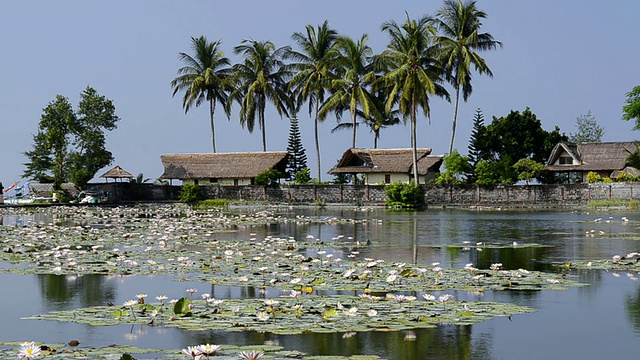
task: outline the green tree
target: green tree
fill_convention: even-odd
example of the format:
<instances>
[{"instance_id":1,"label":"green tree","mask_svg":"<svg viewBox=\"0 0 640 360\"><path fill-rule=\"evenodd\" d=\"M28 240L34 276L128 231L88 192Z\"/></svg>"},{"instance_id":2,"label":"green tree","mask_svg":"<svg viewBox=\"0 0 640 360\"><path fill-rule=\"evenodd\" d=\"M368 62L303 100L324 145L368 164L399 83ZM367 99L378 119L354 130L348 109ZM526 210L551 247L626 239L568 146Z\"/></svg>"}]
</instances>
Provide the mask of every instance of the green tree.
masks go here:
<instances>
[{"instance_id":1,"label":"green tree","mask_svg":"<svg viewBox=\"0 0 640 360\"><path fill-rule=\"evenodd\" d=\"M310 183L312 179L311 178L310 172L309 168L306 168L306 167L295 173L294 178L294 183L300 185L305 185Z\"/></svg>"},{"instance_id":2,"label":"green tree","mask_svg":"<svg viewBox=\"0 0 640 360\"><path fill-rule=\"evenodd\" d=\"M462 156L455 150L444 157L443 161L446 171L439 174L436 180L436 184L443 185L447 184L454 185L465 183L466 177L471 171L471 168L468 157Z\"/></svg>"},{"instance_id":3,"label":"green tree","mask_svg":"<svg viewBox=\"0 0 640 360\"><path fill-rule=\"evenodd\" d=\"M626 94L627 98L623 107L623 115L622 119L626 121L635 120L634 130L640 130L640 85L634 87L631 91Z\"/></svg>"},{"instance_id":4,"label":"green tree","mask_svg":"<svg viewBox=\"0 0 640 360\"><path fill-rule=\"evenodd\" d=\"M41 181L53 182L55 190L60 189L61 184L66 181L73 181L78 188L83 188L99 169L110 164L114 158L106 148L104 131L115 129L119 118L115 113L115 107L111 101L100 95L92 87L87 87L82 93L77 113L73 111L72 106L66 97L59 95L43 109L43 113L39 125L38 133L33 137L34 141L33 150L24 153L29 161L25 164L24 177Z\"/></svg>"},{"instance_id":5,"label":"green tree","mask_svg":"<svg viewBox=\"0 0 640 360\"><path fill-rule=\"evenodd\" d=\"M468 156L469 162L473 172L473 170L481 158L480 149L484 147L479 143L482 138L485 128L484 121L484 117L480 108L477 108L473 120L473 126L468 147Z\"/></svg>"},{"instance_id":6,"label":"green tree","mask_svg":"<svg viewBox=\"0 0 640 360\"><path fill-rule=\"evenodd\" d=\"M172 80L173 96L180 91L184 91L183 100L183 107L186 114L194 104L197 108L206 100L209 104L212 147L214 154L216 150L214 116L217 102L222 105L228 118L230 117L230 108L227 104L228 97L233 88L230 78L231 72L230 61L220 48L221 40L210 42L203 35L198 38L191 37L192 43L193 56L186 53L179 53L179 59L186 65L178 69L179 76Z\"/></svg>"},{"instance_id":7,"label":"green tree","mask_svg":"<svg viewBox=\"0 0 640 360\"><path fill-rule=\"evenodd\" d=\"M495 49L502 46L501 42L495 40L490 33L481 33L482 20L487 17L486 13L477 9L475 1L445 0L443 7L438 11L436 19L436 26L442 34L436 38L447 79L455 89L455 100L449 154L453 151L460 91L462 90L463 99L465 103L472 92L471 77L471 65L480 74L485 74L491 77L494 76L483 58L477 52Z\"/></svg>"},{"instance_id":8,"label":"green tree","mask_svg":"<svg viewBox=\"0 0 640 360\"><path fill-rule=\"evenodd\" d=\"M362 111L364 117L369 118L370 114L377 111L374 102L374 97L369 90L369 86L375 77L371 67L371 60L373 56L373 50L366 44L368 37L365 33L357 42L347 37L339 37L336 41L339 54L334 63L339 77L331 82L332 94L322 106L319 113L320 118L325 118L328 111L336 111L338 118L343 109L348 109L350 114L352 134L352 148L356 148L356 120L358 108Z\"/></svg>"},{"instance_id":9,"label":"green tree","mask_svg":"<svg viewBox=\"0 0 640 360\"><path fill-rule=\"evenodd\" d=\"M402 26L391 20L382 24L382 30L388 34L390 38L387 50L380 55L380 60L389 70L381 79L383 86L389 87L388 98L386 108L388 112L396 100L400 111L405 119L410 119L411 129L411 146L413 150L413 169L417 169L417 117L418 109L422 109L425 116L430 117L430 108L429 103L430 95L439 95L448 97L446 90L441 86L442 80L439 74L443 72L437 65L434 52L433 41L436 31L431 18L426 16L416 20L411 20L407 14L407 18ZM418 172L414 170L414 182L418 185Z\"/></svg>"},{"instance_id":10,"label":"green tree","mask_svg":"<svg viewBox=\"0 0 640 360\"><path fill-rule=\"evenodd\" d=\"M290 127L287 151L288 152L287 169L290 178L294 179L297 173L306 168L307 168L307 159L306 152L302 144L298 123L297 115L293 113L290 120Z\"/></svg>"},{"instance_id":11,"label":"green tree","mask_svg":"<svg viewBox=\"0 0 640 360\"><path fill-rule=\"evenodd\" d=\"M604 134L604 128L600 126L597 122L595 118L591 113L591 110L587 114L581 115L577 117L576 121L576 125L578 132L574 134L569 134L569 141L576 143L601 142L602 137Z\"/></svg>"},{"instance_id":12,"label":"green tree","mask_svg":"<svg viewBox=\"0 0 640 360\"><path fill-rule=\"evenodd\" d=\"M279 179L284 175L277 170L273 168L270 169L265 171L257 175L254 181L255 185L268 185L270 186L278 184Z\"/></svg>"},{"instance_id":13,"label":"green tree","mask_svg":"<svg viewBox=\"0 0 640 360\"><path fill-rule=\"evenodd\" d=\"M334 62L338 53L335 47L335 41L338 35L336 31L330 28L327 21L315 28L310 25L306 26L305 33L295 32L291 37L302 50L298 51L289 51L286 56L293 61L290 66L294 73L288 86L294 90L298 104L308 100L310 117L314 112L314 135L317 160L317 179L321 181L321 160L318 129L318 123L323 120L318 117L319 107L324 101L326 93L334 76L331 71L334 66Z\"/></svg>"},{"instance_id":14,"label":"green tree","mask_svg":"<svg viewBox=\"0 0 640 360\"><path fill-rule=\"evenodd\" d=\"M540 175L545 168L544 164L535 161L529 158L524 158L517 161L512 167L517 171L518 175L518 180L524 180L528 185L531 180L540 176Z\"/></svg>"},{"instance_id":15,"label":"green tree","mask_svg":"<svg viewBox=\"0 0 640 360\"><path fill-rule=\"evenodd\" d=\"M130 183L138 184L142 184L147 182L150 181L150 178L145 178L143 173L139 173L135 178L130 179Z\"/></svg>"}]
</instances>

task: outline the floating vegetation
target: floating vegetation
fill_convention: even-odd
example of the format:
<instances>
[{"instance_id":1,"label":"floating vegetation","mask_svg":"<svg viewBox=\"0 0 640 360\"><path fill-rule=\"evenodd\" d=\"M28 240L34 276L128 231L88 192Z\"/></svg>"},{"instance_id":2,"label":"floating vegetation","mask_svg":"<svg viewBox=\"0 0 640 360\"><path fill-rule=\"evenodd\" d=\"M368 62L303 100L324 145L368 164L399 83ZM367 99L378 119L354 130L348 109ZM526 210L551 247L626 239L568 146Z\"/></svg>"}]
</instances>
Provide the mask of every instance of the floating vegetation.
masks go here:
<instances>
[{"instance_id":1,"label":"floating vegetation","mask_svg":"<svg viewBox=\"0 0 640 360\"><path fill-rule=\"evenodd\" d=\"M592 270L621 271L634 272L640 275L640 253L636 252L631 252L624 256L618 255L613 256L611 259L602 260L572 260L571 262L557 263L555 265L560 268L567 269Z\"/></svg>"}]
</instances>

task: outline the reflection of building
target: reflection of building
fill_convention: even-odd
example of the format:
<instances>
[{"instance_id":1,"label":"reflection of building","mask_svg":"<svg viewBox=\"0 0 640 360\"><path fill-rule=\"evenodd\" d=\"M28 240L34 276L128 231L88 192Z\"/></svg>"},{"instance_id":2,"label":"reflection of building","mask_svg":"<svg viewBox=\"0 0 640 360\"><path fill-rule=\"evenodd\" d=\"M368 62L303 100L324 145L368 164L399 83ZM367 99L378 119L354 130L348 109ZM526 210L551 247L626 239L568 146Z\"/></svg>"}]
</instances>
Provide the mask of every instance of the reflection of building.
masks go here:
<instances>
[{"instance_id":1,"label":"reflection of building","mask_svg":"<svg viewBox=\"0 0 640 360\"><path fill-rule=\"evenodd\" d=\"M161 159L164 167L164 172L160 179L177 179L182 180L184 184L206 185L210 184L229 185L252 185L257 175L274 168L284 175L286 171L287 159L287 152L241 152L236 153L187 154L176 154L162 155Z\"/></svg>"},{"instance_id":2,"label":"reflection of building","mask_svg":"<svg viewBox=\"0 0 640 360\"><path fill-rule=\"evenodd\" d=\"M627 160L629 156L637 153L637 148L635 142L605 142L603 143L560 143L555 146L552 151L547 162L547 170L557 173L573 173L578 175L582 182L587 182L587 173L592 172L598 173L602 177L615 178L623 171L635 176L640 175L640 170L627 166Z\"/></svg>"},{"instance_id":3,"label":"reflection of building","mask_svg":"<svg viewBox=\"0 0 640 360\"><path fill-rule=\"evenodd\" d=\"M364 184L387 184L395 182L409 182L413 180L413 153L412 149L369 149L351 148L344 153L336 166L328 172L331 174L363 174L364 178ZM423 184L434 179L438 173L443 160L443 155L430 155L432 149L428 148L417 149L417 158L419 183Z\"/></svg>"}]
</instances>

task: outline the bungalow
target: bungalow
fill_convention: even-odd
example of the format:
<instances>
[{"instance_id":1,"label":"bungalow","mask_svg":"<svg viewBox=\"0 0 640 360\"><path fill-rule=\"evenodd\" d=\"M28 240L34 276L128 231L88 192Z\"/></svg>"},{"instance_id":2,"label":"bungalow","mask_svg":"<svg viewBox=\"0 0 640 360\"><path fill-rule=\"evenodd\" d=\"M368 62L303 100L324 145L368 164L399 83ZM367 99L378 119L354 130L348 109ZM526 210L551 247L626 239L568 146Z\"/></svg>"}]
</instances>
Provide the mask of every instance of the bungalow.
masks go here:
<instances>
[{"instance_id":1,"label":"bungalow","mask_svg":"<svg viewBox=\"0 0 640 360\"><path fill-rule=\"evenodd\" d=\"M329 174L364 174L364 184L388 184L394 182L409 182L413 180L413 164L412 149L370 149L352 148L345 151L338 163L334 168L329 171ZM432 150L428 148L417 149L419 183L424 184L436 178L443 160L443 155L430 155Z\"/></svg>"},{"instance_id":2,"label":"bungalow","mask_svg":"<svg viewBox=\"0 0 640 360\"><path fill-rule=\"evenodd\" d=\"M637 174L638 170L628 166L627 160L630 155L635 154L638 150L635 142L603 142L601 143L559 143L554 147L548 160L546 170L557 173L576 174L585 184L587 181L587 175L590 171L597 173L602 177L616 178L621 171L627 172L633 175Z\"/></svg>"},{"instance_id":3,"label":"bungalow","mask_svg":"<svg viewBox=\"0 0 640 360\"><path fill-rule=\"evenodd\" d=\"M249 185L254 183L255 177L264 172L273 168L284 174L286 169L287 161L287 152L240 152L236 153L179 154L169 154L160 156L164 167L164 172L160 179L179 179L185 184L206 185L210 184L225 185Z\"/></svg>"}]
</instances>

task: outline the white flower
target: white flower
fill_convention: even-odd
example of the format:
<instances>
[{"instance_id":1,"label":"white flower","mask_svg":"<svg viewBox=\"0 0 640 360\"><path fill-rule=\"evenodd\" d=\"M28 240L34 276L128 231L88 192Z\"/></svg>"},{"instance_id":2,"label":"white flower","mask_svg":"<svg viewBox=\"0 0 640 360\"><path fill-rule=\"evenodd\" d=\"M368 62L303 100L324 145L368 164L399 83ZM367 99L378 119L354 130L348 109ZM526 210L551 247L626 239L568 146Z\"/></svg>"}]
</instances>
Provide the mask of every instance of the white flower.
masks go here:
<instances>
[{"instance_id":1,"label":"white flower","mask_svg":"<svg viewBox=\"0 0 640 360\"><path fill-rule=\"evenodd\" d=\"M435 301L436 297L430 294L424 293L423 292L422 296L425 300L430 301Z\"/></svg>"},{"instance_id":2,"label":"white flower","mask_svg":"<svg viewBox=\"0 0 640 360\"><path fill-rule=\"evenodd\" d=\"M367 314L369 317L373 317L377 315L377 311L373 309L370 309L367 313Z\"/></svg>"},{"instance_id":3,"label":"white flower","mask_svg":"<svg viewBox=\"0 0 640 360\"><path fill-rule=\"evenodd\" d=\"M387 276L386 281L390 283L392 283L396 281L397 277L397 275L393 274L389 274L391 275Z\"/></svg>"},{"instance_id":4,"label":"white flower","mask_svg":"<svg viewBox=\"0 0 640 360\"><path fill-rule=\"evenodd\" d=\"M493 263L492 265L491 263L490 269L493 270L498 270L502 267L502 263Z\"/></svg>"},{"instance_id":5,"label":"white flower","mask_svg":"<svg viewBox=\"0 0 640 360\"><path fill-rule=\"evenodd\" d=\"M201 345L197 346L198 351L202 354L209 356L217 352L221 347L222 346L216 345L207 344L205 345Z\"/></svg>"},{"instance_id":6,"label":"white flower","mask_svg":"<svg viewBox=\"0 0 640 360\"><path fill-rule=\"evenodd\" d=\"M31 359L36 357L40 355L41 350L39 345L37 345L33 342L30 342L26 343L22 343L18 354L18 358L21 359Z\"/></svg>"},{"instance_id":7,"label":"white flower","mask_svg":"<svg viewBox=\"0 0 640 360\"><path fill-rule=\"evenodd\" d=\"M131 307L139 303L137 302L139 301L133 300L129 300L125 302L124 305L125 306Z\"/></svg>"},{"instance_id":8,"label":"white flower","mask_svg":"<svg viewBox=\"0 0 640 360\"><path fill-rule=\"evenodd\" d=\"M619 262L621 260L621 256L620 255L616 255L612 257L612 261L615 263Z\"/></svg>"},{"instance_id":9,"label":"white flower","mask_svg":"<svg viewBox=\"0 0 640 360\"><path fill-rule=\"evenodd\" d=\"M443 303L447 302L453 298L453 295L449 294L444 294L440 296L439 295L438 300Z\"/></svg>"},{"instance_id":10,"label":"white flower","mask_svg":"<svg viewBox=\"0 0 640 360\"><path fill-rule=\"evenodd\" d=\"M263 321L267 321L269 319L269 315L265 312L259 312L257 315L258 320Z\"/></svg>"},{"instance_id":11,"label":"white flower","mask_svg":"<svg viewBox=\"0 0 640 360\"><path fill-rule=\"evenodd\" d=\"M344 312L345 315L349 317L355 317L358 310L358 308L356 307L351 307L349 310L345 311Z\"/></svg>"}]
</instances>

